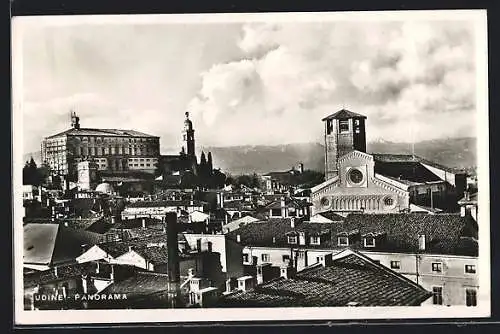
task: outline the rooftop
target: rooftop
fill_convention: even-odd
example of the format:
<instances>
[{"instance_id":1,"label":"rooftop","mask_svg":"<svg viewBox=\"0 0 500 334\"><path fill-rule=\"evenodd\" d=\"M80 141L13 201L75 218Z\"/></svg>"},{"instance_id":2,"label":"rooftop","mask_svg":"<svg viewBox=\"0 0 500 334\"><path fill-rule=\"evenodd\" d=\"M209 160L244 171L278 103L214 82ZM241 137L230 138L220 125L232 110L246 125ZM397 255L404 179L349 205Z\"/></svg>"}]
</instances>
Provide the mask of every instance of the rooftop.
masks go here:
<instances>
[{"instance_id":1,"label":"rooftop","mask_svg":"<svg viewBox=\"0 0 500 334\"><path fill-rule=\"evenodd\" d=\"M285 207L292 207L298 209L304 208L308 206L311 206L311 204L304 200L300 200L295 198L285 197L284 201ZM280 209L281 207L281 198L270 203L265 206L265 209L269 210L272 209Z\"/></svg>"},{"instance_id":2,"label":"rooftop","mask_svg":"<svg viewBox=\"0 0 500 334\"><path fill-rule=\"evenodd\" d=\"M167 263L168 259L168 252L166 247L153 246L151 247L146 247L136 248L132 250L134 251L140 255L149 262L155 264L162 264Z\"/></svg>"},{"instance_id":3,"label":"rooftop","mask_svg":"<svg viewBox=\"0 0 500 334\"><path fill-rule=\"evenodd\" d=\"M341 110L335 113L323 118L322 121L325 121L331 119L341 119L341 120L353 118L367 118L366 116L359 114L353 112L345 109L341 109Z\"/></svg>"},{"instance_id":4,"label":"rooftop","mask_svg":"<svg viewBox=\"0 0 500 334\"><path fill-rule=\"evenodd\" d=\"M104 237L100 234L83 230L77 230L70 228L63 227L58 224L47 224L29 223L24 226L24 244L23 263L28 264L43 265L50 266L59 263L74 261L77 256L81 254L81 246L85 244L91 245L100 243Z\"/></svg>"},{"instance_id":5,"label":"rooftop","mask_svg":"<svg viewBox=\"0 0 500 334\"><path fill-rule=\"evenodd\" d=\"M139 201L128 204L127 207L137 208L156 207L170 207L191 206L200 206L207 203L200 201L196 200L192 201L188 200L161 200L157 201Z\"/></svg>"},{"instance_id":6,"label":"rooftop","mask_svg":"<svg viewBox=\"0 0 500 334\"><path fill-rule=\"evenodd\" d=\"M168 290L168 274L163 274L151 272L137 272L135 275L124 280L115 282L101 292L104 294L126 294L128 298L135 298L160 293L166 293Z\"/></svg>"},{"instance_id":7,"label":"rooftop","mask_svg":"<svg viewBox=\"0 0 500 334\"><path fill-rule=\"evenodd\" d=\"M159 137L140 132L135 130L115 129L108 129L86 128L82 128L78 129L72 128L48 137L47 139L68 135L69 136L105 136L110 137L108 136L115 137L140 137L159 138Z\"/></svg>"},{"instance_id":8,"label":"rooftop","mask_svg":"<svg viewBox=\"0 0 500 334\"><path fill-rule=\"evenodd\" d=\"M290 247L286 235L292 231L309 233L311 235L328 232L329 236L318 245L307 245L308 248L335 249L344 248L338 244L337 236L343 233L358 230L360 236L373 233L385 236L384 240L376 243L376 247L364 249L363 240L359 239L351 242L349 248L358 249L403 253L419 251L418 244L418 236L422 234L426 235L426 248L424 253L477 256L478 246L477 240L478 230L477 223L470 217L462 217L458 214L421 214L417 213L401 214L365 214L357 213L348 215L344 221L332 223L313 223L302 220L295 219L295 228L291 228L290 219L270 219L266 221L249 224L227 234L228 239L236 240L239 234L241 245L268 247Z\"/></svg>"},{"instance_id":9,"label":"rooftop","mask_svg":"<svg viewBox=\"0 0 500 334\"><path fill-rule=\"evenodd\" d=\"M445 166L429 160L419 156L408 154L389 154L375 153L371 153L375 161L381 163L406 163L407 166L412 167L418 168L420 165L422 169L426 167L421 164L424 164L447 172L454 173L463 173L463 171L459 169Z\"/></svg>"},{"instance_id":10,"label":"rooftop","mask_svg":"<svg viewBox=\"0 0 500 334\"><path fill-rule=\"evenodd\" d=\"M317 214L320 215L332 221L342 221L346 218L332 211L323 211L325 212L321 212Z\"/></svg>"},{"instance_id":11,"label":"rooftop","mask_svg":"<svg viewBox=\"0 0 500 334\"><path fill-rule=\"evenodd\" d=\"M367 257L353 251L347 250L334 256L333 260L325 266L318 264L309 267L300 272L293 278L278 278L257 286L248 292L239 292L223 297L221 304L227 307L278 306L285 307L289 306L321 307L348 306L354 303L358 306L418 306L430 297L430 293L410 280L373 261Z\"/></svg>"}]
</instances>

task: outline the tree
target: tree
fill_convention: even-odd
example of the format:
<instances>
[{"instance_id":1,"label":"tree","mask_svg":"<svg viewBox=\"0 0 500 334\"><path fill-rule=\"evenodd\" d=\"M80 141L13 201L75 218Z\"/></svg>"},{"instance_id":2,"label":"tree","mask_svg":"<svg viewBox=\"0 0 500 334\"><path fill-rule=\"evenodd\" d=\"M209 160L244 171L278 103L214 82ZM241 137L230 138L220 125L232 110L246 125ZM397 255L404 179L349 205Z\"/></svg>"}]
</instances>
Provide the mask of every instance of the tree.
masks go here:
<instances>
[{"instance_id":1,"label":"tree","mask_svg":"<svg viewBox=\"0 0 500 334\"><path fill-rule=\"evenodd\" d=\"M32 156L30 160L31 161L26 161L26 163L23 169L23 184L32 185L39 185L41 181L37 166Z\"/></svg>"}]
</instances>

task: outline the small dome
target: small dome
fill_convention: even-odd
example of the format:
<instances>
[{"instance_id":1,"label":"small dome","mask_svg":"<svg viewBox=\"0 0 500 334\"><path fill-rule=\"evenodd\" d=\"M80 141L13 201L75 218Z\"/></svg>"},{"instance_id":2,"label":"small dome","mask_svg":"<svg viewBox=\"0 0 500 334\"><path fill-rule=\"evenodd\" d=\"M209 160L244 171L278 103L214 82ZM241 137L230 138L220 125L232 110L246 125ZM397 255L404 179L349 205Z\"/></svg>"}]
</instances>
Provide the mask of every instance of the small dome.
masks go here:
<instances>
[{"instance_id":1,"label":"small dome","mask_svg":"<svg viewBox=\"0 0 500 334\"><path fill-rule=\"evenodd\" d=\"M98 192L109 194L112 194L114 191L112 186L108 183L102 183L98 185L95 190Z\"/></svg>"}]
</instances>

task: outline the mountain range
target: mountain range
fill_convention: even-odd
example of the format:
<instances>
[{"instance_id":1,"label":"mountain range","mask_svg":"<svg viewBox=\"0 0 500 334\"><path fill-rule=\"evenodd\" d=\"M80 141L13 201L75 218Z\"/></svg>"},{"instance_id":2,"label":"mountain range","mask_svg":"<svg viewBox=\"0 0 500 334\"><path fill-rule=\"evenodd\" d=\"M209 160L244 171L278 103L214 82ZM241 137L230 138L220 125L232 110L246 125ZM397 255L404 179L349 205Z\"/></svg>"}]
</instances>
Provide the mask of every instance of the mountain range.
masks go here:
<instances>
[{"instance_id":1,"label":"mountain range","mask_svg":"<svg viewBox=\"0 0 500 334\"><path fill-rule=\"evenodd\" d=\"M281 171L288 170L300 162L304 163L304 168L323 172L324 166L324 145L317 143L297 143L268 146L269 145L214 147L204 147L205 152L211 151L215 167L227 173L234 175L252 173L266 173L272 171ZM413 150L416 155L449 167L472 169L476 168L476 138L449 138L445 139L423 141L415 143ZM412 154L412 147L406 143L399 143L382 140L376 140L367 144L367 152L374 153ZM39 151L23 155L26 162L32 156L38 165L41 160Z\"/></svg>"}]
</instances>

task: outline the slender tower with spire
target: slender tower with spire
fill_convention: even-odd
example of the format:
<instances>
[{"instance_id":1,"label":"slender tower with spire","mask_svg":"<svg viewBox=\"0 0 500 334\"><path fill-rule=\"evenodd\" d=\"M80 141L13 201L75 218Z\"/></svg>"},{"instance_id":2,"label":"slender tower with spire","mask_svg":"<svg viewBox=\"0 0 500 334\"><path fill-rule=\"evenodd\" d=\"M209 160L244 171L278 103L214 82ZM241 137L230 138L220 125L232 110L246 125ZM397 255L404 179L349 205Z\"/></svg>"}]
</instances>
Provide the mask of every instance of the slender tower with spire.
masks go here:
<instances>
[{"instance_id":1,"label":"slender tower with spire","mask_svg":"<svg viewBox=\"0 0 500 334\"><path fill-rule=\"evenodd\" d=\"M189 156L195 156L195 146L194 131L192 123L190 119L189 118L189 112L185 113L186 118L184 122L184 128L182 133L183 137L183 151Z\"/></svg>"}]
</instances>

